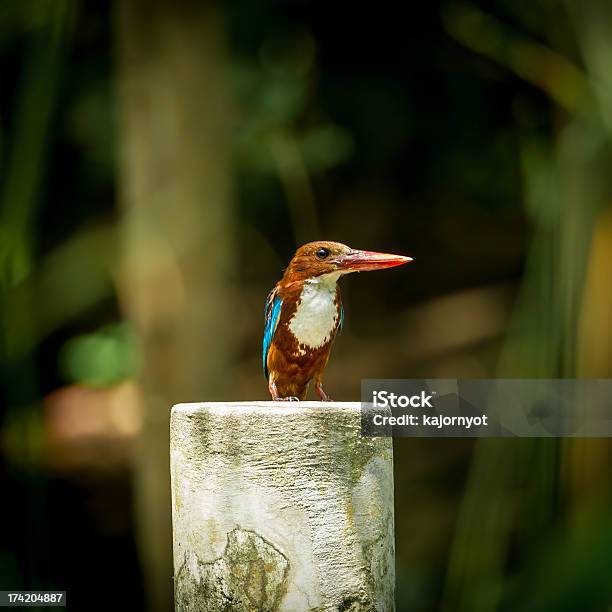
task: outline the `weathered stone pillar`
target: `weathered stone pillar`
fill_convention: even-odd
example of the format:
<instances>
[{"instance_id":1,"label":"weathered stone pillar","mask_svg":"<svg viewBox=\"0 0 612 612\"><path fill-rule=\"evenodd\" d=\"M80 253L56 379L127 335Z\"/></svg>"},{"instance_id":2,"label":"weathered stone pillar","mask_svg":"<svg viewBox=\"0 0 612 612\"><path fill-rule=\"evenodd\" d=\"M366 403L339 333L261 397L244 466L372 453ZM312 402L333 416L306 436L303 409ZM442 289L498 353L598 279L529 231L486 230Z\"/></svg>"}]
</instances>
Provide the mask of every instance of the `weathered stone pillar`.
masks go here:
<instances>
[{"instance_id":1,"label":"weathered stone pillar","mask_svg":"<svg viewBox=\"0 0 612 612\"><path fill-rule=\"evenodd\" d=\"M347 611L390 612L394 610L394 535L392 439L360 437L360 403L331 402L248 402L183 404L173 407L171 425L171 459L176 610L181 611L265 611L308 612Z\"/></svg>"}]
</instances>

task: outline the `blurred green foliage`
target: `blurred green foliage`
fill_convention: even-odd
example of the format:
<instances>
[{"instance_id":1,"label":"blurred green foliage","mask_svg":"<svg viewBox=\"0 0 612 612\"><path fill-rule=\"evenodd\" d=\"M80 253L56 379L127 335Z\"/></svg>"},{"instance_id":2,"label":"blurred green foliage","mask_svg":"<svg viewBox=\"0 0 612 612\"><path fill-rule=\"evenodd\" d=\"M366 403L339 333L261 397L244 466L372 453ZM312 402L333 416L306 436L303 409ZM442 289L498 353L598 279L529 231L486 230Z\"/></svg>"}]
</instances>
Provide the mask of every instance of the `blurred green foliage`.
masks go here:
<instances>
[{"instance_id":1,"label":"blurred green foliage","mask_svg":"<svg viewBox=\"0 0 612 612\"><path fill-rule=\"evenodd\" d=\"M139 370L138 366L139 358L136 336L127 323L123 323L104 326L96 332L72 337L69 341L64 344L58 355L60 370L68 382L79 383L102 387L116 384L125 380L137 378Z\"/></svg>"}]
</instances>

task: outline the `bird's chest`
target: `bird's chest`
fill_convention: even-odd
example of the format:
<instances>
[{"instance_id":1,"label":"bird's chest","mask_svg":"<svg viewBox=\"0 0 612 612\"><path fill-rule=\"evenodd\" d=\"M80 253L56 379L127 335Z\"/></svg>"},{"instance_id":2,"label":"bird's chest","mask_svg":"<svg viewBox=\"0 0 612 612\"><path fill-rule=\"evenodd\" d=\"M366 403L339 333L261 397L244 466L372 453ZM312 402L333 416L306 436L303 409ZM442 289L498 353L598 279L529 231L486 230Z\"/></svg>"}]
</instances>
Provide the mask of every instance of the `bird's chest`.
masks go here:
<instances>
[{"instance_id":1,"label":"bird's chest","mask_svg":"<svg viewBox=\"0 0 612 612\"><path fill-rule=\"evenodd\" d=\"M290 319L288 327L300 346L312 349L320 348L326 344L332 339L338 324L339 316L335 284L331 287L324 284L314 283L304 285L298 301L294 315Z\"/></svg>"}]
</instances>

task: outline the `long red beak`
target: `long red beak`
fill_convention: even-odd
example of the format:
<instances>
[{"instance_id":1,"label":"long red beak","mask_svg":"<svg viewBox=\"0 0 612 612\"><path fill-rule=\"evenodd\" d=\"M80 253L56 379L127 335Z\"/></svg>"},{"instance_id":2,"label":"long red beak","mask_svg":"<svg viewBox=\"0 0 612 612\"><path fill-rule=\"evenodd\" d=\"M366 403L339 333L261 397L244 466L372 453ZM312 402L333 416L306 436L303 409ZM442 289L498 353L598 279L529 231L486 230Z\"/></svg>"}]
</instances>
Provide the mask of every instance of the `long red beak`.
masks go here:
<instances>
[{"instance_id":1,"label":"long red beak","mask_svg":"<svg viewBox=\"0 0 612 612\"><path fill-rule=\"evenodd\" d=\"M337 262L340 268L349 271L370 271L399 266L412 261L411 257L398 255L359 250L353 250L349 253L338 257Z\"/></svg>"}]
</instances>

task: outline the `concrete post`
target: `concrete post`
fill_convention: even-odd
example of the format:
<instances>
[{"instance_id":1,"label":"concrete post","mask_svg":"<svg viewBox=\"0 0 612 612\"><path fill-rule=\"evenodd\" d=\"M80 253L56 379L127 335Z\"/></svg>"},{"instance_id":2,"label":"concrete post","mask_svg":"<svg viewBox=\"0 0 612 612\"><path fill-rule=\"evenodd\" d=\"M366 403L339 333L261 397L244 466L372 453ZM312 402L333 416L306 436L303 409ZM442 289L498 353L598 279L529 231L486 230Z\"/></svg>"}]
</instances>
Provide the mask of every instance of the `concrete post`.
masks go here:
<instances>
[{"instance_id":1,"label":"concrete post","mask_svg":"<svg viewBox=\"0 0 612 612\"><path fill-rule=\"evenodd\" d=\"M394 535L392 439L360 437L361 404L334 402L252 402L182 404L173 407L171 423L171 461L176 611L185 611L390 612L394 610Z\"/></svg>"}]
</instances>

